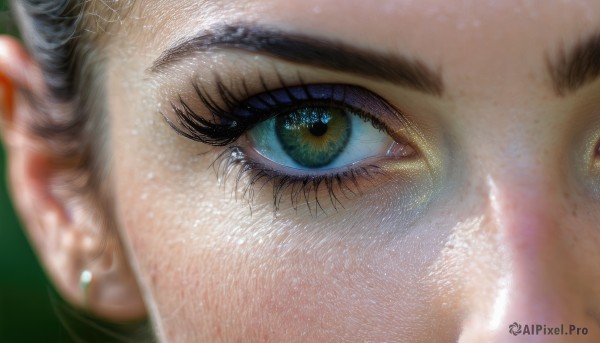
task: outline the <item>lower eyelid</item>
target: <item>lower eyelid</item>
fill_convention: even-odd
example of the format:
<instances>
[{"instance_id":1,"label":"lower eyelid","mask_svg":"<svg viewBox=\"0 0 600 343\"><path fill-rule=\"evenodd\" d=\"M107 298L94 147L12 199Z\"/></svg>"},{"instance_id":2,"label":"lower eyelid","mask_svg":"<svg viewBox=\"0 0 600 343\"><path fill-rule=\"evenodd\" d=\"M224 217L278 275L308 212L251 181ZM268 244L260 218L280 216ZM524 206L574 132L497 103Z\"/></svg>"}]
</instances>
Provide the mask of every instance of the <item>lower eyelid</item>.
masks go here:
<instances>
[{"instance_id":1,"label":"lower eyelid","mask_svg":"<svg viewBox=\"0 0 600 343\"><path fill-rule=\"evenodd\" d=\"M276 162L271 161L271 160L252 147L252 139L246 134L237 141L236 145L245 156L245 158L250 160L258 166L284 175L288 175L292 177L304 177L308 175L313 176L321 176L330 175L333 173L331 169L319 170L306 170L289 167Z\"/></svg>"},{"instance_id":2,"label":"lower eyelid","mask_svg":"<svg viewBox=\"0 0 600 343\"><path fill-rule=\"evenodd\" d=\"M362 161L364 165L358 166L349 166L331 171L322 171L308 175L305 171L298 174L298 170L279 166L275 169L267 162L257 162L248 149L240 146L234 145L223 150L213 163L219 180L223 183L228 184L227 179L233 177L233 183L234 191L241 191L241 198L251 204L259 194L273 197L273 204L275 212L288 205L297 211L300 203L305 203L311 215L317 215L318 211L328 212L325 204L331 204L335 211L344 207L344 200L349 200L354 197L363 194L366 188L370 188L377 183L387 179L385 169L378 165L384 162L380 159L371 163L366 163ZM326 195L329 199L322 198Z\"/></svg>"},{"instance_id":3,"label":"lower eyelid","mask_svg":"<svg viewBox=\"0 0 600 343\"><path fill-rule=\"evenodd\" d=\"M336 168L312 170L292 168L272 161L251 147L252 142L250 138L245 135L237 141L235 146L244 157L253 163L253 167L257 167L266 169L282 175L299 178L307 177L317 177L337 174L364 166L370 166L385 169L387 164L398 162L398 158L412 159L416 155L415 150L408 146L395 142L389 148L390 153L380 156L374 156L360 160L345 166Z\"/></svg>"},{"instance_id":4,"label":"lower eyelid","mask_svg":"<svg viewBox=\"0 0 600 343\"><path fill-rule=\"evenodd\" d=\"M374 157L336 170L309 172L296 170L275 165L257 156L253 150L236 145L225 148L213 163L219 182L239 195L235 197L248 203L252 209L253 204L273 204L273 213L293 209L297 212L301 205L312 216L318 216L318 213L328 214L357 205L354 201L363 196L378 196L379 192L386 192L389 187L393 187L395 196L403 202L419 193L419 207L428 201L434 180L427 170L427 166L421 158L410 158L398 165L398 159L391 157Z\"/></svg>"}]
</instances>

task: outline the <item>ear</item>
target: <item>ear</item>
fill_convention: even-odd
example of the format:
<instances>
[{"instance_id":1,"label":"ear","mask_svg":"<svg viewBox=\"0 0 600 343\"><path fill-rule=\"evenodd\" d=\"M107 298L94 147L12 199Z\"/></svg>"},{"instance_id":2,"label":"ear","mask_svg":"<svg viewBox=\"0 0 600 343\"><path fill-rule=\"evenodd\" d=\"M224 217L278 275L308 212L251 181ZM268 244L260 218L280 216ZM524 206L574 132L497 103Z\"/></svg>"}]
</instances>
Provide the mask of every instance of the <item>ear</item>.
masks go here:
<instances>
[{"instance_id":1,"label":"ear","mask_svg":"<svg viewBox=\"0 0 600 343\"><path fill-rule=\"evenodd\" d=\"M50 104L40 68L17 40L0 35L0 92L1 130L6 146L12 196L30 240L41 262L60 294L68 301L94 315L113 321L128 321L142 318L146 312L138 286L121 245L116 227L109 227L115 221L108 217L111 212L101 206L94 196L69 197L56 189L56 181L69 171L47 140L32 129L31 124L36 117L43 115L31 99Z\"/></svg>"}]
</instances>

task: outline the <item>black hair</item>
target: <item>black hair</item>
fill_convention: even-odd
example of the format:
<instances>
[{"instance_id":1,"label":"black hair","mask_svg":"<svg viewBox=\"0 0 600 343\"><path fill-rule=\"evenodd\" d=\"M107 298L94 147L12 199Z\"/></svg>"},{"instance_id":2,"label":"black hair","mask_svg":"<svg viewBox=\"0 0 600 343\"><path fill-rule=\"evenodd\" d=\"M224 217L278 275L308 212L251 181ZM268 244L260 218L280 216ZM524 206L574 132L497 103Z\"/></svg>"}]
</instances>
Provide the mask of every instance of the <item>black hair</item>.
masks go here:
<instances>
[{"instance_id":1,"label":"black hair","mask_svg":"<svg viewBox=\"0 0 600 343\"><path fill-rule=\"evenodd\" d=\"M103 168L94 168L93 164L99 162L102 152L94 147L101 141L99 136L103 125L102 106L101 67L102 57L99 49L94 48L95 40L90 30L86 30L86 8L94 1L80 0L13 0L12 5L22 37L31 55L41 68L48 94L42 99L30 96L31 102L41 114L30 123L31 129L51 147L55 155L63 158L72 170L92 172L82 185L91 189L100 177L99 173ZM78 161L77 166L72 163Z\"/></svg>"}]
</instances>

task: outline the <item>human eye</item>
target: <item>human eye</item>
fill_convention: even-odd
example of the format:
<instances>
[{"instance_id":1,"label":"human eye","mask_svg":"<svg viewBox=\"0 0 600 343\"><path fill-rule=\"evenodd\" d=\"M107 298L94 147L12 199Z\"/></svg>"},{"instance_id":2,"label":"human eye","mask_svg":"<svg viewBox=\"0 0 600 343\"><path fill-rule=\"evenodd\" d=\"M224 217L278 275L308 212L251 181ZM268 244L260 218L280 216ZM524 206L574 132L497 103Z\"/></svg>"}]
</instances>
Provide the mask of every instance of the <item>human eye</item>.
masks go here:
<instances>
[{"instance_id":1,"label":"human eye","mask_svg":"<svg viewBox=\"0 0 600 343\"><path fill-rule=\"evenodd\" d=\"M410 161L418 158L418 150L410 144L408 136L410 126L403 114L374 93L362 87L350 84L304 83L289 86L281 82L277 87L269 87L263 80L261 91L251 94L244 82L238 87L229 87L219 80L212 91L194 83L195 92L206 113L198 115L184 99L171 105L176 118L167 122L180 134L195 141L218 147L226 147L218 155L213 164L220 178L225 179L229 176L234 175L236 185L245 180L242 192L251 203L256 189L263 190L268 183L272 185L273 202L275 210L281 209L282 200L288 199L294 209L304 201L312 213L325 210L323 204L327 203L337 210L338 205L343 206L342 199L361 194L371 188L377 188L386 177L385 164L395 161Z\"/></svg>"},{"instance_id":2,"label":"human eye","mask_svg":"<svg viewBox=\"0 0 600 343\"><path fill-rule=\"evenodd\" d=\"M269 113L274 116L261 122L247 132L253 149L270 163L287 169L289 173L312 175L321 175L334 172L339 169L349 168L367 159L378 156L400 156L409 157L414 151L406 144L397 142L386 132L385 127L374 115L369 113L369 108L378 108L374 102L383 101L366 90L354 86L342 85L318 84L285 88L256 95L245 102L244 106Z\"/></svg>"}]
</instances>

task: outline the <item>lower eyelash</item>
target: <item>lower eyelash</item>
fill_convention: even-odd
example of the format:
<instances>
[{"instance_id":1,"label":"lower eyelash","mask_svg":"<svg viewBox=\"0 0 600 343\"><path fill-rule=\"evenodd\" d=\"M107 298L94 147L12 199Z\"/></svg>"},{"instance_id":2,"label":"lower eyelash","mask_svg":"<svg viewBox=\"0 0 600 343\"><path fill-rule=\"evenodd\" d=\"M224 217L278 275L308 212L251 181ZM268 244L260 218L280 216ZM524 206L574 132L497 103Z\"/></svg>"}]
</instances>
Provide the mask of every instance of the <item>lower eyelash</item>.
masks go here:
<instances>
[{"instance_id":1,"label":"lower eyelash","mask_svg":"<svg viewBox=\"0 0 600 343\"><path fill-rule=\"evenodd\" d=\"M234 177L234 187L233 191L236 195L241 190L242 199L246 201L250 207L251 212L255 196L269 184L272 184L273 210L274 214L281 210L281 203L288 194L291 207L297 212L302 203L306 204L311 216L317 217L320 210L323 214L327 214L323 201L328 201L336 212L339 207L344 208L342 201L362 194L361 183L366 181L374 184L376 176L387 176L383 169L376 165L370 164L362 166L356 166L350 167L340 172L318 175L293 176L272 169L261 163L248 159L241 146L232 145L220 153L210 166L214 169L221 184L226 185L228 177ZM325 189L328 199L322 199L321 189Z\"/></svg>"}]
</instances>

